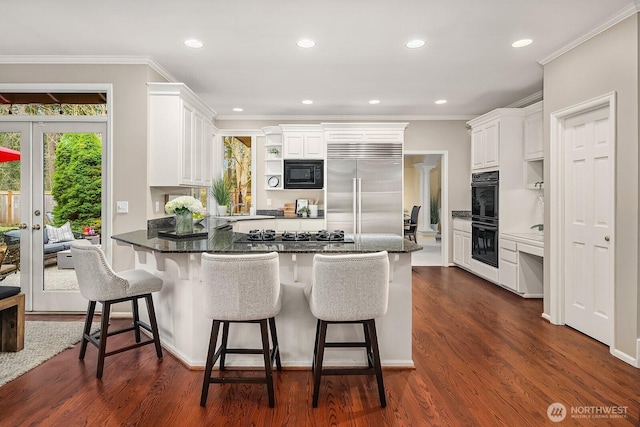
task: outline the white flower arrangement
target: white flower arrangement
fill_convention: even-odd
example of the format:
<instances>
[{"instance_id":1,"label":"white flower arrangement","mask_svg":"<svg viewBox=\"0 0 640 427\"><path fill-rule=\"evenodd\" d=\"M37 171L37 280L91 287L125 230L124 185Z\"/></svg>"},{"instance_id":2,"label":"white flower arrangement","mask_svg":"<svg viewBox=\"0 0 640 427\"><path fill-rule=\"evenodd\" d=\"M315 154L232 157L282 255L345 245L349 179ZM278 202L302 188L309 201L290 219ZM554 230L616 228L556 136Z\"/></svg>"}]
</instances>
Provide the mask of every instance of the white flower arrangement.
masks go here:
<instances>
[{"instance_id":1,"label":"white flower arrangement","mask_svg":"<svg viewBox=\"0 0 640 427\"><path fill-rule=\"evenodd\" d=\"M193 197L191 196L181 196L169 201L165 205L165 209L166 213L171 214L177 214L184 213L189 210L192 214L204 214L205 210L201 202Z\"/></svg>"}]
</instances>

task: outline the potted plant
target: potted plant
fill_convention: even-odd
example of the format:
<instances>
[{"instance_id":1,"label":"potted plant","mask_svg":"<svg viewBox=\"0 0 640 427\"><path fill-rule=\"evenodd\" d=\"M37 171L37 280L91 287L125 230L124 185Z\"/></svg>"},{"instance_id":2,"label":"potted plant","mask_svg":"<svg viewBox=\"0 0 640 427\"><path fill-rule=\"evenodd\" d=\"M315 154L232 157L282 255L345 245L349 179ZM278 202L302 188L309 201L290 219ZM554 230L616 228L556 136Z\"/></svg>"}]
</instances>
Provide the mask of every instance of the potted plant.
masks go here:
<instances>
[{"instance_id":1,"label":"potted plant","mask_svg":"<svg viewBox=\"0 0 640 427\"><path fill-rule=\"evenodd\" d=\"M225 216L229 205L231 201L231 186L228 179L225 176L220 178L214 179L210 191L213 198L215 199L218 206L218 216Z\"/></svg>"},{"instance_id":2,"label":"potted plant","mask_svg":"<svg viewBox=\"0 0 640 427\"><path fill-rule=\"evenodd\" d=\"M269 158L276 158L279 156L280 152L279 148L274 146L272 146L267 148L267 152L269 156Z\"/></svg>"},{"instance_id":3,"label":"potted plant","mask_svg":"<svg viewBox=\"0 0 640 427\"><path fill-rule=\"evenodd\" d=\"M310 215L310 210L307 206L301 208L298 210L298 214L299 212L304 219Z\"/></svg>"},{"instance_id":4,"label":"potted plant","mask_svg":"<svg viewBox=\"0 0 640 427\"><path fill-rule=\"evenodd\" d=\"M165 205L165 211L169 214L175 214L175 230L177 234L185 235L186 234L193 234L193 214L202 214L204 210L202 203L198 200L191 196L181 196L169 201Z\"/></svg>"},{"instance_id":5,"label":"potted plant","mask_svg":"<svg viewBox=\"0 0 640 427\"><path fill-rule=\"evenodd\" d=\"M430 219L431 227L433 231L437 231L438 229L438 225L440 220L439 215L439 201L437 197L432 197L430 201Z\"/></svg>"}]
</instances>

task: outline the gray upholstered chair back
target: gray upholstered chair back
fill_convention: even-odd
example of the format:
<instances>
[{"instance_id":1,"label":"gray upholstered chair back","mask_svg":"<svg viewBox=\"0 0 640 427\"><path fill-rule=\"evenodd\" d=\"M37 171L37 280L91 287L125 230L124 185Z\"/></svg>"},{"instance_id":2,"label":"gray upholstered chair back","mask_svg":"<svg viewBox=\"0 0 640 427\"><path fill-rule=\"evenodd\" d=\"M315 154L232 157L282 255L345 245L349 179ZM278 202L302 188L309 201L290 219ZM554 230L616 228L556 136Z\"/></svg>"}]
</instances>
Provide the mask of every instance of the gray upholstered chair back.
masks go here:
<instances>
[{"instance_id":1,"label":"gray upholstered chair back","mask_svg":"<svg viewBox=\"0 0 640 427\"><path fill-rule=\"evenodd\" d=\"M386 314L388 306L389 272L389 263L386 251L376 253L337 255L327 255L315 254L313 262L313 279L309 299L310 308L316 318L327 321L344 321L365 320L377 318Z\"/></svg>"},{"instance_id":2,"label":"gray upholstered chair back","mask_svg":"<svg viewBox=\"0 0 640 427\"><path fill-rule=\"evenodd\" d=\"M127 297L128 282L125 278L118 276L107 262L104 254L100 247L96 245L92 245L88 240L80 239L72 242L71 247L72 258L81 294L87 299L91 301L104 301L117 299Z\"/></svg>"},{"instance_id":3,"label":"gray upholstered chair back","mask_svg":"<svg viewBox=\"0 0 640 427\"><path fill-rule=\"evenodd\" d=\"M203 253L201 260L201 281L203 285L205 314L210 318L218 320L254 320L272 318L280 311L281 297L281 290L279 272L279 260L277 252L262 254L223 255Z\"/></svg>"}]
</instances>

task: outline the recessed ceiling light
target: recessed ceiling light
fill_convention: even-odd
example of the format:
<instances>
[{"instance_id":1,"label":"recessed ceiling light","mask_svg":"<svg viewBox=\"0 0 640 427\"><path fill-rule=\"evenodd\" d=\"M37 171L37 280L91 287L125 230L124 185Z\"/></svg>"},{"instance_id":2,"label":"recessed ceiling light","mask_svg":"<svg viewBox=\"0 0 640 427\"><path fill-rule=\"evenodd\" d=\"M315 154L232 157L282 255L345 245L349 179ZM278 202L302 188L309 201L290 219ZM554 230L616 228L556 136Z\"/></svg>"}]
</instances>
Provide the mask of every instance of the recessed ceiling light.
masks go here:
<instances>
[{"instance_id":1,"label":"recessed ceiling light","mask_svg":"<svg viewBox=\"0 0 640 427\"><path fill-rule=\"evenodd\" d=\"M184 44L189 47L194 48L202 48L204 43L196 39L189 39L184 41Z\"/></svg>"},{"instance_id":2,"label":"recessed ceiling light","mask_svg":"<svg viewBox=\"0 0 640 427\"><path fill-rule=\"evenodd\" d=\"M442 104L446 104L447 102L447 100L443 99L435 101L435 104L441 105Z\"/></svg>"},{"instance_id":3,"label":"recessed ceiling light","mask_svg":"<svg viewBox=\"0 0 640 427\"><path fill-rule=\"evenodd\" d=\"M235 112L242 112L244 111L243 108L237 107L236 107L232 109Z\"/></svg>"},{"instance_id":4,"label":"recessed ceiling light","mask_svg":"<svg viewBox=\"0 0 640 427\"><path fill-rule=\"evenodd\" d=\"M301 48L311 48L315 46L315 42L313 40L307 39L302 39L297 42L297 46Z\"/></svg>"},{"instance_id":5,"label":"recessed ceiling light","mask_svg":"<svg viewBox=\"0 0 640 427\"><path fill-rule=\"evenodd\" d=\"M424 46L427 43L423 40L419 39L415 39L406 43L406 47L412 49L416 49Z\"/></svg>"},{"instance_id":6,"label":"recessed ceiling light","mask_svg":"<svg viewBox=\"0 0 640 427\"><path fill-rule=\"evenodd\" d=\"M313 100L303 100L302 103L306 105L310 105L313 104Z\"/></svg>"},{"instance_id":7,"label":"recessed ceiling light","mask_svg":"<svg viewBox=\"0 0 640 427\"><path fill-rule=\"evenodd\" d=\"M533 41L530 39L522 39L512 43L512 47L516 48L523 47L530 45Z\"/></svg>"},{"instance_id":8,"label":"recessed ceiling light","mask_svg":"<svg viewBox=\"0 0 640 427\"><path fill-rule=\"evenodd\" d=\"M369 104L376 105L374 104L379 104L380 102L380 100L374 99L373 99L369 101Z\"/></svg>"}]
</instances>

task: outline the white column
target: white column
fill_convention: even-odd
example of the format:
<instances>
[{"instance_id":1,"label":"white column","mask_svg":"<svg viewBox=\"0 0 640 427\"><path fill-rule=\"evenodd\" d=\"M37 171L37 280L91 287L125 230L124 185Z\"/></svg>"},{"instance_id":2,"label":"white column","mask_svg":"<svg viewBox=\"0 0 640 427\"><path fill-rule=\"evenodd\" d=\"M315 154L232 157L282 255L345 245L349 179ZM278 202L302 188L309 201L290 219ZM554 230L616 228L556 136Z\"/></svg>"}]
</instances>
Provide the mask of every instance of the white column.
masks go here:
<instances>
[{"instance_id":1,"label":"white column","mask_svg":"<svg viewBox=\"0 0 640 427\"><path fill-rule=\"evenodd\" d=\"M430 224L430 199L431 201L430 192L430 172L436 165L436 163L432 164L426 163L426 155L425 157L425 161L412 165L420 171L419 184L419 198L421 207L418 224L418 231L420 232L431 231Z\"/></svg>"}]
</instances>

